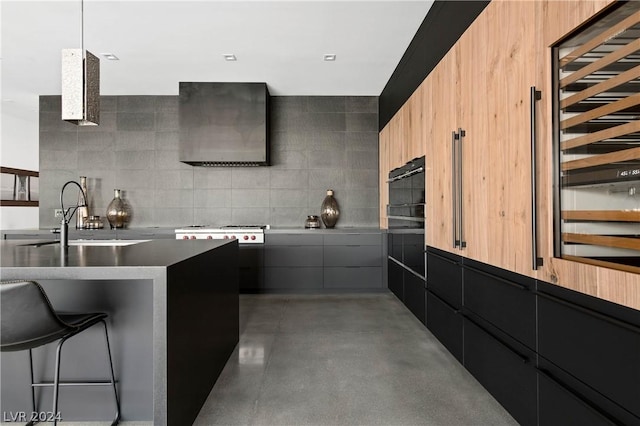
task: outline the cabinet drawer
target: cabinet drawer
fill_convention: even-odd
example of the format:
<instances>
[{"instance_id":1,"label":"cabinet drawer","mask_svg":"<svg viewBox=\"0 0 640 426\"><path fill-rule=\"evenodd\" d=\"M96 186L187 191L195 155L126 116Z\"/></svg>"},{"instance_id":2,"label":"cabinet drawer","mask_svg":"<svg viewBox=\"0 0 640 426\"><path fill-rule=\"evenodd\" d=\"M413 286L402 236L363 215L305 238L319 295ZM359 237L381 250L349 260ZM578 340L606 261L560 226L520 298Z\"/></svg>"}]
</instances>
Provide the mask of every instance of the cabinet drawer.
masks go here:
<instances>
[{"instance_id":1,"label":"cabinet drawer","mask_svg":"<svg viewBox=\"0 0 640 426\"><path fill-rule=\"evenodd\" d=\"M464 365L469 371L521 425L537 425L537 381L536 372L531 364L535 357L533 353L523 355L514 351L485 331L472 321L464 319Z\"/></svg>"},{"instance_id":2,"label":"cabinet drawer","mask_svg":"<svg viewBox=\"0 0 640 426\"><path fill-rule=\"evenodd\" d=\"M388 287L391 292L395 294L398 299L402 301L404 300L404 294L403 275L404 269L397 264L393 260L388 260Z\"/></svg>"},{"instance_id":3,"label":"cabinet drawer","mask_svg":"<svg viewBox=\"0 0 640 426\"><path fill-rule=\"evenodd\" d=\"M425 325L425 281L418 277L407 271L404 271L404 305Z\"/></svg>"},{"instance_id":4,"label":"cabinet drawer","mask_svg":"<svg viewBox=\"0 0 640 426\"><path fill-rule=\"evenodd\" d=\"M382 267L324 267L324 288L340 289L374 288L382 288Z\"/></svg>"},{"instance_id":5,"label":"cabinet drawer","mask_svg":"<svg viewBox=\"0 0 640 426\"><path fill-rule=\"evenodd\" d=\"M640 328L592 310L541 292L538 298L538 345L539 354L570 374L640 418L640 406L638 397L640 390Z\"/></svg>"},{"instance_id":6,"label":"cabinet drawer","mask_svg":"<svg viewBox=\"0 0 640 426\"><path fill-rule=\"evenodd\" d=\"M274 267L272 268L265 268L264 273L264 286L266 290L273 289L320 289L323 287L322 272L322 267L312 267L308 268L300 267Z\"/></svg>"},{"instance_id":7,"label":"cabinet drawer","mask_svg":"<svg viewBox=\"0 0 640 426\"><path fill-rule=\"evenodd\" d=\"M380 267L382 264L382 253L381 246L370 246L365 245L361 246L356 245L340 246L327 246L325 245L323 249L324 261L324 265L329 267L334 266L363 266Z\"/></svg>"},{"instance_id":8,"label":"cabinet drawer","mask_svg":"<svg viewBox=\"0 0 640 426\"><path fill-rule=\"evenodd\" d=\"M379 233L373 233L369 234L324 234L324 245L362 245L381 246L382 242L382 235Z\"/></svg>"},{"instance_id":9,"label":"cabinet drawer","mask_svg":"<svg viewBox=\"0 0 640 426\"><path fill-rule=\"evenodd\" d=\"M535 349L536 337L536 302L534 293L528 289L535 288L535 283L532 279L515 275L507 277L494 275L485 270L483 265L475 261L471 267L465 258L464 275L464 306L473 312L532 349Z\"/></svg>"},{"instance_id":10,"label":"cabinet drawer","mask_svg":"<svg viewBox=\"0 0 640 426\"><path fill-rule=\"evenodd\" d=\"M322 246L268 246L264 248L264 261L265 267L273 267L296 266L301 267L306 266L310 267L312 266L323 267L323 253Z\"/></svg>"},{"instance_id":11,"label":"cabinet drawer","mask_svg":"<svg viewBox=\"0 0 640 426\"><path fill-rule=\"evenodd\" d=\"M580 426L584 425L597 426L608 426L617 424L611 421L589 403L583 400L555 380L547 374L539 371L539 426Z\"/></svg>"},{"instance_id":12,"label":"cabinet drawer","mask_svg":"<svg viewBox=\"0 0 640 426\"><path fill-rule=\"evenodd\" d=\"M429 290L457 309L462 306L462 269L459 256L456 261L433 251L433 249L428 249L427 254L427 286Z\"/></svg>"},{"instance_id":13,"label":"cabinet drawer","mask_svg":"<svg viewBox=\"0 0 640 426\"><path fill-rule=\"evenodd\" d=\"M427 327L432 333L451 353L458 361L462 363L463 357L463 318L460 313L431 292L427 289L426 306L426 323Z\"/></svg>"},{"instance_id":14,"label":"cabinet drawer","mask_svg":"<svg viewBox=\"0 0 640 426\"><path fill-rule=\"evenodd\" d=\"M323 246L323 234L308 234L304 233L296 234L275 234L265 233L265 244L268 245L314 245Z\"/></svg>"}]
</instances>

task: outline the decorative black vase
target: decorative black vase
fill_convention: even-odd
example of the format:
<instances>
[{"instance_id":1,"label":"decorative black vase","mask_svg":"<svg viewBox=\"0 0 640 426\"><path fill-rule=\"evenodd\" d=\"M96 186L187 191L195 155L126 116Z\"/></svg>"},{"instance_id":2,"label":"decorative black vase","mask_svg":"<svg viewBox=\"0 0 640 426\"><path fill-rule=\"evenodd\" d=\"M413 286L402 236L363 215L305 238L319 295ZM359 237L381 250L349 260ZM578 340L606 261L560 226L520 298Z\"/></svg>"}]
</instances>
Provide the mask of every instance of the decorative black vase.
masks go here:
<instances>
[{"instance_id":1,"label":"decorative black vase","mask_svg":"<svg viewBox=\"0 0 640 426\"><path fill-rule=\"evenodd\" d=\"M340 215L338 203L337 202L333 195L335 191L329 189L325 198L322 203L321 210L321 217L324 224L326 228L334 228L334 227L338 220Z\"/></svg>"}]
</instances>

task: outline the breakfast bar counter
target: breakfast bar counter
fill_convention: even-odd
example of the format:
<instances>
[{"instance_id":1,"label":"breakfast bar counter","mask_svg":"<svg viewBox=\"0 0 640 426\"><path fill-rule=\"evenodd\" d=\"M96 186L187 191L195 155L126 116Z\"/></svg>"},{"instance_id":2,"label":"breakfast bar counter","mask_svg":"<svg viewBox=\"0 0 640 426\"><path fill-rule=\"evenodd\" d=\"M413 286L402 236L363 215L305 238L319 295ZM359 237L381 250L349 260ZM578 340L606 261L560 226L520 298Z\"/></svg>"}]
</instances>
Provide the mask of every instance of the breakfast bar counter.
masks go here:
<instances>
[{"instance_id":1,"label":"breakfast bar counter","mask_svg":"<svg viewBox=\"0 0 640 426\"><path fill-rule=\"evenodd\" d=\"M1 280L21 279L39 281L57 311L107 312L114 365L121 403L121 420L126 421L147 421L157 425L191 425L238 341L238 243L232 240L164 240L136 242L120 240L104 241L91 240L74 242L63 251L58 243L44 241L14 240L1 242ZM101 380L108 376L108 366L98 329L73 338L66 344L61 371L61 380ZM30 412L28 352L2 352L1 412ZM107 389L75 387L61 389L59 409L63 420L95 421L109 419L113 412ZM34 350L35 381L50 380L53 371L55 343ZM45 388L37 393L38 411L50 411L51 391Z\"/></svg>"}]
</instances>

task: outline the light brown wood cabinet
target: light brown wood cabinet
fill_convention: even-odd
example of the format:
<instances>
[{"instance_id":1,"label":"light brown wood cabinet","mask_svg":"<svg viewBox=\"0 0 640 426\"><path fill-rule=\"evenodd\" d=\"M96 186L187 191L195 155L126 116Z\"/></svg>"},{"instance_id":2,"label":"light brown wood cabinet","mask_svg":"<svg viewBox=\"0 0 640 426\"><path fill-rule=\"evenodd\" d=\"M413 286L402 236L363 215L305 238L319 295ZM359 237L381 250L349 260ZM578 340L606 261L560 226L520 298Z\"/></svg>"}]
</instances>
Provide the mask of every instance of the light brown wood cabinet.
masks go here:
<instances>
[{"instance_id":1,"label":"light brown wood cabinet","mask_svg":"<svg viewBox=\"0 0 640 426\"><path fill-rule=\"evenodd\" d=\"M417 152L406 138L423 145L426 158L426 244L447 251L621 304L640 309L640 275L553 258L553 167L551 46L611 4L611 0L563 1L523 1L493 0L425 80L416 92L381 133L381 213L387 201L383 195L383 179L389 170L402 164ZM463 129L463 225L466 248L454 248L452 164L452 132ZM535 103L537 142L535 180L537 187L537 238L532 233L531 86L541 91L541 99ZM537 240L538 255L544 263L537 270L533 269L532 238ZM385 157L383 146L402 151ZM420 116L422 124L415 123Z\"/></svg>"},{"instance_id":2,"label":"light brown wood cabinet","mask_svg":"<svg viewBox=\"0 0 640 426\"><path fill-rule=\"evenodd\" d=\"M536 72L537 49L535 25L521 25L536 15L537 2L509 2L508 6L499 2L490 4L463 35L458 42L427 79L433 83L432 131L427 139L427 208L426 237L428 245L517 272L528 273L531 268L531 233L530 104L529 100L530 88L538 83ZM452 132L463 129L462 148L462 239L467 245L461 249L453 248L453 199L456 195L452 185Z\"/></svg>"}]
</instances>

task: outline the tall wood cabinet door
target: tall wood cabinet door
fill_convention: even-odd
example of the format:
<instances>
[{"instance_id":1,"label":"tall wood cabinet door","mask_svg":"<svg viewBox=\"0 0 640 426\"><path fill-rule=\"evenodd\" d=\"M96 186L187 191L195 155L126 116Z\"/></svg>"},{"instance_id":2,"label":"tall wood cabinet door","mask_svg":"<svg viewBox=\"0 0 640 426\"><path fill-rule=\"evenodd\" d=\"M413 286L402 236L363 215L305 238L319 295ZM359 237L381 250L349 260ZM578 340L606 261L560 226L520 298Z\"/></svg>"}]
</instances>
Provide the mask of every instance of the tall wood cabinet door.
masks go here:
<instances>
[{"instance_id":1,"label":"tall wood cabinet door","mask_svg":"<svg viewBox=\"0 0 640 426\"><path fill-rule=\"evenodd\" d=\"M405 105L404 124L405 137L404 144L404 156L403 160L407 162L411 160L425 155L425 136L424 131L425 127L424 108L424 100L423 93L425 89L425 82L423 82L414 92Z\"/></svg>"},{"instance_id":2,"label":"tall wood cabinet door","mask_svg":"<svg viewBox=\"0 0 640 426\"><path fill-rule=\"evenodd\" d=\"M406 163L403 161L404 155L404 148L403 144L404 136L404 119L405 107L403 106L394 116L390 121L388 125L390 130L389 133L389 162L390 170L401 166Z\"/></svg>"},{"instance_id":3,"label":"tall wood cabinet door","mask_svg":"<svg viewBox=\"0 0 640 426\"><path fill-rule=\"evenodd\" d=\"M457 79L457 50L452 48L429 75L425 81L424 97L425 113L426 156L425 160L426 168L425 178L426 180L425 237L427 245L453 253L461 254L459 250L454 248L453 203L454 190L452 186L453 167L452 162L452 134L458 127L457 110L458 88Z\"/></svg>"},{"instance_id":4,"label":"tall wood cabinet door","mask_svg":"<svg viewBox=\"0 0 640 426\"><path fill-rule=\"evenodd\" d=\"M387 178L390 167L389 153L390 135L390 126L386 125L379 134L379 197L380 229L387 229L388 226L387 213L386 207L389 199Z\"/></svg>"},{"instance_id":5,"label":"tall wood cabinet door","mask_svg":"<svg viewBox=\"0 0 640 426\"><path fill-rule=\"evenodd\" d=\"M466 134L463 140L463 226L466 243L465 256L526 275L536 276L532 267L531 148L530 128L531 124L530 89L538 80L537 70L541 50L535 23L538 2L524 1L520 2L496 0L490 4L458 42L460 86L459 121Z\"/></svg>"}]
</instances>

